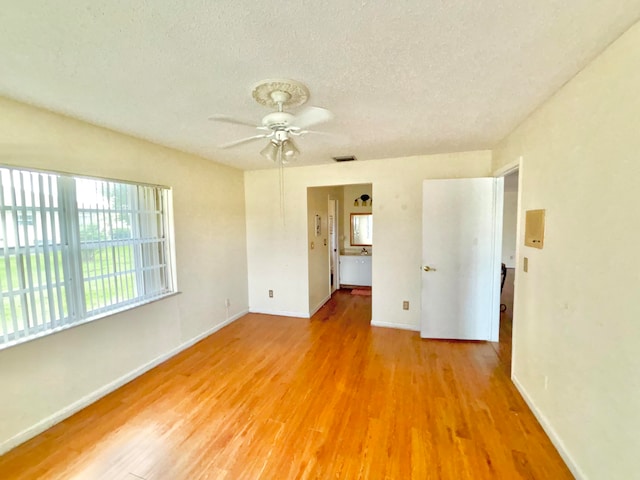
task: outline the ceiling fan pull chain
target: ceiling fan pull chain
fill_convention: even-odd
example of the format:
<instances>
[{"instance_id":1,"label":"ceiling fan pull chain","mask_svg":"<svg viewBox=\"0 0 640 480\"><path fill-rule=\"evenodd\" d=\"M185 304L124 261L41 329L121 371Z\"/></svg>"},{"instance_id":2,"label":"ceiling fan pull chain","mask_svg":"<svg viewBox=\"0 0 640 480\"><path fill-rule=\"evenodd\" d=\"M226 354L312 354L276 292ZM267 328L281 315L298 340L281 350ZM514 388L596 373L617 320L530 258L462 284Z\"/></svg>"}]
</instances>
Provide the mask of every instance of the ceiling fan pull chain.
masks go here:
<instances>
[{"instance_id":1,"label":"ceiling fan pull chain","mask_svg":"<svg viewBox=\"0 0 640 480\"><path fill-rule=\"evenodd\" d=\"M284 168L282 146L278 147L279 153L279 172L280 194L280 205L281 215L283 226L285 225L285 201L284 178Z\"/></svg>"}]
</instances>

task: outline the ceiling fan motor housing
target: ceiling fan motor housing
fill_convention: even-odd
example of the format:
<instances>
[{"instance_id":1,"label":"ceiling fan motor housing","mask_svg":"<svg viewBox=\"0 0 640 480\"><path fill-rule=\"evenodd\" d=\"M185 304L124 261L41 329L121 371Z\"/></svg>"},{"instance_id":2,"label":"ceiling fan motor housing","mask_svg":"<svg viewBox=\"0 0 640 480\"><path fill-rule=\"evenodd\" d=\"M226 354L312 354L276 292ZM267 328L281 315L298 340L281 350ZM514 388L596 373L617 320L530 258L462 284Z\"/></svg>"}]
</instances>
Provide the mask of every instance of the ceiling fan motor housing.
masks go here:
<instances>
[{"instance_id":1,"label":"ceiling fan motor housing","mask_svg":"<svg viewBox=\"0 0 640 480\"><path fill-rule=\"evenodd\" d=\"M274 132L275 134L272 140L275 143L280 144L284 142L289 140L289 137L286 130L277 130Z\"/></svg>"},{"instance_id":2,"label":"ceiling fan motor housing","mask_svg":"<svg viewBox=\"0 0 640 480\"><path fill-rule=\"evenodd\" d=\"M265 116L262 120L262 125L274 131L287 129L292 126L295 117L291 114L286 112L274 112Z\"/></svg>"}]
</instances>

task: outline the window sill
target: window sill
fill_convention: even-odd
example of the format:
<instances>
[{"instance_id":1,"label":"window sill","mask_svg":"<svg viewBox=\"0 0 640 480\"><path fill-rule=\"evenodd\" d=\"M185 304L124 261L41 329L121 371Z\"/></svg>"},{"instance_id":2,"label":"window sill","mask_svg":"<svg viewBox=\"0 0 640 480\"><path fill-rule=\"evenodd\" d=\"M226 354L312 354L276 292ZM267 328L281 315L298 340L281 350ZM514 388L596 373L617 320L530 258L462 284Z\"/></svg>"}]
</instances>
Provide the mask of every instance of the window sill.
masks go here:
<instances>
[{"instance_id":1,"label":"window sill","mask_svg":"<svg viewBox=\"0 0 640 480\"><path fill-rule=\"evenodd\" d=\"M165 294L156 298L146 300L139 303L132 304L118 309L105 312L96 315L71 324L65 325L48 330L43 331L31 336L8 341L7 343L0 344L0 352L9 348L24 344L28 342L50 336L83 325L100 320L145 306L154 303L155 303L183 293L178 291Z\"/></svg>"}]
</instances>

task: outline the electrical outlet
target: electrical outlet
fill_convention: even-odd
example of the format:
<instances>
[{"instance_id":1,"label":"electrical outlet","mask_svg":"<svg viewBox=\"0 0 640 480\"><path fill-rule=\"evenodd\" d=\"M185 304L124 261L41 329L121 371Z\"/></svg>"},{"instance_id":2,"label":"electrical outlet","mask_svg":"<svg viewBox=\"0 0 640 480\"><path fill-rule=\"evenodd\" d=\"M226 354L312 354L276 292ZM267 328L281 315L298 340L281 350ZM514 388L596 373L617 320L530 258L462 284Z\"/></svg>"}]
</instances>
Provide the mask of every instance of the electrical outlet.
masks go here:
<instances>
[{"instance_id":1,"label":"electrical outlet","mask_svg":"<svg viewBox=\"0 0 640 480\"><path fill-rule=\"evenodd\" d=\"M528 272L528 259L529 258L525 257L523 259L523 270L525 273Z\"/></svg>"},{"instance_id":2,"label":"electrical outlet","mask_svg":"<svg viewBox=\"0 0 640 480\"><path fill-rule=\"evenodd\" d=\"M403 301L403 302L402 306L403 310L409 310L409 301Z\"/></svg>"},{"instance_id":3,"label":"electrical outlet","mask_svg":"<svg viewBox=\"0 0 640 480\"><path fill-rule=\"evenodd\" d=\"M273 290L269 290L268 292L269 298L273 298Z\"/></svg>"},{"instance_id":4,"label":"electrical outlet","mask_svg":"<svg viewBox=\"0 0 640 480\"><path fill-rule=\"evenodd\" d=\"M231 305L231 303L229 298L228 297L225 301L225 305L228 309Z\"/></svg>"}]
</instances>

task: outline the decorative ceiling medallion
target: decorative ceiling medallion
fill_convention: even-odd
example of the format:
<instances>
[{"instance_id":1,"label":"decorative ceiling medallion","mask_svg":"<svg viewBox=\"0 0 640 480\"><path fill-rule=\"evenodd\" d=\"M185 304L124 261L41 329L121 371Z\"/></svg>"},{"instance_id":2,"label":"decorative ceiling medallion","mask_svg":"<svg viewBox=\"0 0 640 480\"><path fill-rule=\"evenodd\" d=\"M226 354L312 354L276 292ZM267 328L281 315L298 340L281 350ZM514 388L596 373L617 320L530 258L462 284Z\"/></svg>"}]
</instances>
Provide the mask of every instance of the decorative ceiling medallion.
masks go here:
<instances>
[{"instance_id":1,"label":"decorative ceiling medallion","mask_svg":"<svg viewBox=\"0 0 640 480\"><path fill-rule=\"evenodd\" d=\"M269 79L261 82L253 88L252 95L256 102L267 107L274 108L278 108L280 101L283 108L292 108L305 104L309 98L309 91L306 86L301 83L294 80L282 79Z\"/></svg>"}]
</instances>

